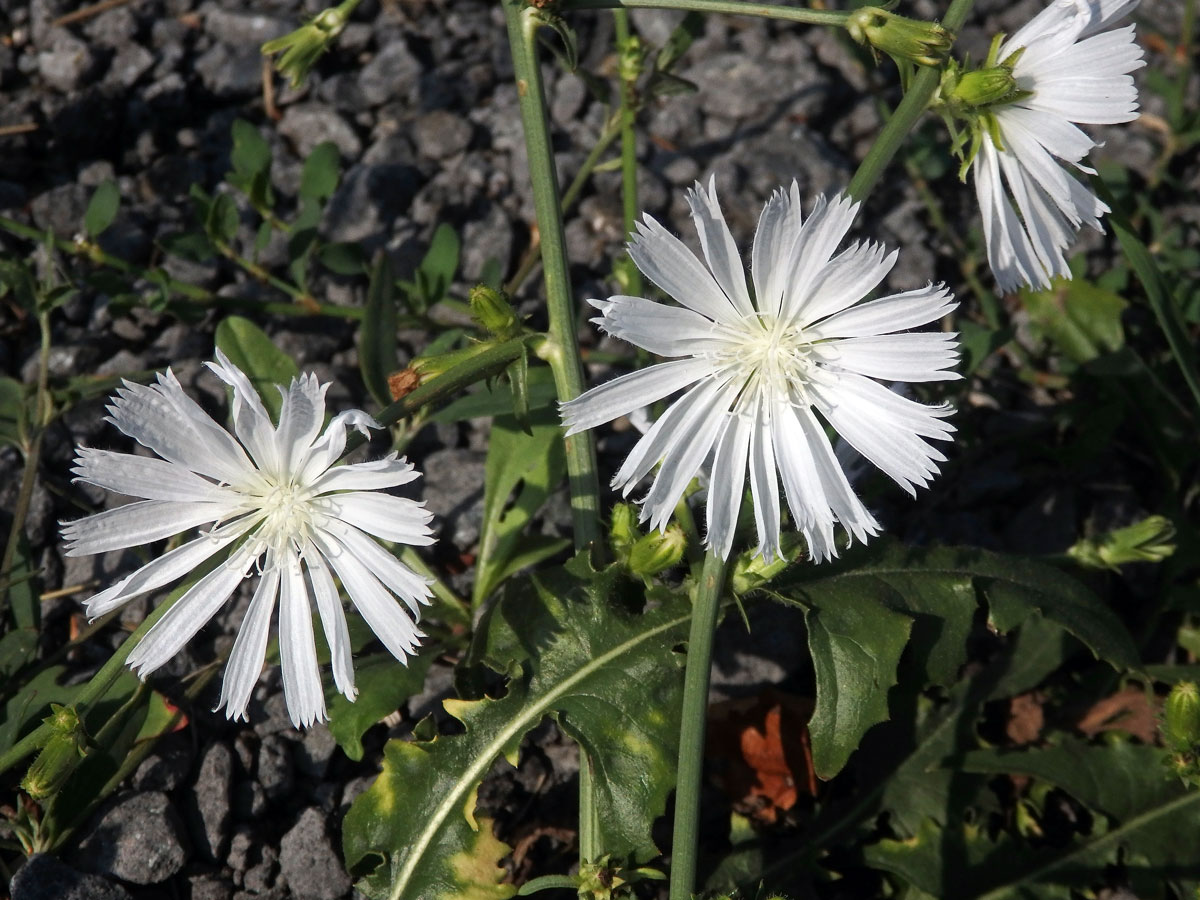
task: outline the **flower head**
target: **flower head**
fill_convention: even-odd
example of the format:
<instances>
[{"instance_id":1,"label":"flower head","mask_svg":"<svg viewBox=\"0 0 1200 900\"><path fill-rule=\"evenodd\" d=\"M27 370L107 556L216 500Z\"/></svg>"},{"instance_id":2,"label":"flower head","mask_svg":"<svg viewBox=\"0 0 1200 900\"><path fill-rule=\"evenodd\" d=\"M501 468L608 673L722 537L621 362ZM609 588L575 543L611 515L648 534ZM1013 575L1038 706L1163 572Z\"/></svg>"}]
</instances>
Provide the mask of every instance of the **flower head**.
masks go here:
<instances>
[{"instance_id":1,"label":"flower head","mask_svg":"<svg viewBox=\"0 0 1200 900\"><path fill-rule=\"evenodd\" d=\"M163 665L222 607L242 581L257 571L261 575L228 660L219 703L230 719L243 718L264 660L272 611L279 604L279 647L286 702L293 723L302 728L327 717L310 612L315 601L329 647L336 688L353 701L356 695L348 631L334 575L383 644L403 663L421 635L413 622L430 593L427 581L404 566L370 536L418 546L433 543L424 504L378 492L418 478L411 464L392 453L379 461L333 466L345 448L347 428L381 427L362 410L338 413L322 432L327 387L308 374L283 387L279 423L275 426L247 377L219 351L209 368L232 388L233 436L188 397L170 370L149 386L126 381L110 404L108 420L159 458L80 447L73 472L78 480L142 500L63 525L69 557L144 545L204 525L201 535L164 554L85 602L87 614L94 619L137 597L178 580L221 551L231 548L226 559L197 581L147 633L128 658L129 665L143 677Z\"/></svg>"},{"instance_id":2,"label":"flower head","mask_svg":"<svg viewBox=\"0 0 1200 900\"><path fill-rule=\"evenodd\" d=\"M982 214L989 261L999 287L1007 292L1022 285L1047 288L1053 276L1071 277L1064 253L1083 224L1102 231L1100 217L1110 209L1062 165L1095 174L1081 162L1096 144L1077 125L1122 123L1137 118L1137 90L1130 73L1144 65L1141 49L1134 42L1134 26L1105 31L1135 7L1137 0L1056 0L1006 40L996 42L987 67L995 74L1006 68L1016 86L1009 96L975 111L974 144L968 164L974 166L976 191Z\"/></svg>"},{"instance_id":3,"label":"flower head","mask_svg":"<svg viewBox=\"0 0 1200 900\"><path fill-rule=\"evenodd\" d=\"M863 455L910 492L927 484L943 456L925 441L950 439L949 406L927 406L900 396L873 379L925 381L955 379L956 335L945 333L895 333L934 320L956 305L943 285L931 286L857 305L891 270L897 257L876 244L856 243L834 256L853 220L858 206L840 195L829 202L819 196L807 220L802 220L798 187L775 192L761 214L752 250L752 297L740 257L710 182L707 190L698 184L688 197L707 266L648 214L629 246L630 255L643 273L682 305L678 307L626 295L590 302L602 312L595 322L605 331L670 360L609 381L562 405L568 434L590 428L687 389L640 439L612 482L625 496L658 462L662 465L642 504L641 519L663 530L691 479L711 456L711 473L707 504L707 544L728 557L748 468L760 553L769 560L780 553L779 480L783 485L795 527L802 532L815 559L835 556L834 523L863 542L880 528L852 490L817 414Z\"/></svg>"}]
</instances>

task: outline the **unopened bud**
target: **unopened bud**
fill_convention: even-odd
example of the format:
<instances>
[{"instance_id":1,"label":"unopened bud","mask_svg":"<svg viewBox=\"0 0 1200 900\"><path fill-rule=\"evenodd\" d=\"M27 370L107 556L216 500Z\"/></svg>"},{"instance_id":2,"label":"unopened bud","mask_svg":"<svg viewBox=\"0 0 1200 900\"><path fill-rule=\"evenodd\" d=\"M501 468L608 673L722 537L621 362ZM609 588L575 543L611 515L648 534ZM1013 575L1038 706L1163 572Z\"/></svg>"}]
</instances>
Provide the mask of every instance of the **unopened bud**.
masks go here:
<instances>
[{"instance_id":1,"label":"unopened bud","mask_svg":"<svg viewBox=\"0 0 1200 900\"><path fill-rule=\"evenodd\" d=\"M22 789L35 801L41 802L55 795L70 777L86 754L87 737L82 723L73 707L51 704L52 714L43 721L52 728L51 735L30 767L21 783Z\"/></svg>"},{"instance_id":2,"label":"unopened bud","mask_svg":"<svg viewBox=\"0 0 1200 900\"><path fill-rule=\"evenodd\" d=\"M936 23L906 18L876 7L863 7L850 14L846 21L846 27L851 37L860 44L871 46L873 52L882 51L898 61L905 60L921 65L933 67L939 66L948 54L954 40L954 35Z\"/></svg>"},{"instance_id":3,"label":"unopened bud","mask_svg":"<svg viewBox=\"0 0 1200 900\"><path fill-rule=\"evenodd\" d=\"M339 5L323 11L303 26L288 34L262 44L261 53L270 56L283 53L276 63L277 70L290 78L290 84L294 88L299 86L319 57L324 53L345 27L358 0L347 0Z\"/></svg>"},{"instance_id":4,"label":"unopened bud","mask_svg":"<svg viewBox=\"0 0 1200 900\"><path fill-rule=\"evenodd\" d=\"M679 525L673 524L667 528L665 532L652 532L636 540L629 553L629 569L635 576L646 578L656 575L678 564L682 558L687 545L686 536Z\"/></svg>"},{"instance_id":5,"label":"unopened bud","mask_svg":"<svg viewBox=\"0 0 1200 900\"><path fill-rule=\"evenodd\" d=\"M1175 553L1175 545L1171 542L1175 534L1175 527L1171 521L1162 516L1151 516L1132 525L1077 542L1067 553L1082 565L1094 568L1116 569L1121 565L1134 562L1160 562Z\"/></svg>"},{"instance_id":6,"label":"unopened bud","mask_svg":"<svg viewBox=\"0 0 1200 900\"><path fill-rule=\"evenodd\" d=\"M472 317L489 333L502 340L514 337L519 330L520 322L505 293L480 283L470 291L469 304Z\"/></svg>"},{"instance_id":7,"label":"unopened bud","mask_svg":"<svg viewBox=\"0 0 1200 900\"><path fill-rule=\"evenodd\" d=\"M410 363L407 371L414 373L422 384L437 377L487 351L492 345L485 343L473 343L466 347L458 350L413 359Z\"/></svg>"},{"instance_id":8,"label":"unopened bud","mask_svg":"<svg viewBox=\"0 0 1200 900\"><path fill-rule=\"evenodd\" d=\"M1162 734L1165 743L1169 748L1178 752L1191 753L1200 743L1200 690L1195 682L1180 682L1173 687L1164 704L1163 711Z\"/></svg>"},{"instance_id":9,"label":"unopened bud","mask_svg":"<svg viewBox=\"0 0 1200 900\"><path fill-rule=\"evenodd\" d=\"M759 587L772 579L787 567L789 560L783 555L775 556L769 562L765 556L748 552L741 555L734 564L730 582L735 595L744 594Z\"/></svg>"},{"instance_id":10,"label":"unopened bud","mask_svg":"<svg viewBox=\"0 0 1200 900\"><path fill-rule=\"evenodd\" d=\"M950 94L950 102L969 108L978 108L1009 100L1019 93L1019 88L1010 68L1003 65L966 72L959 75L956 83Z\"/></svg>"},{"instance_id":11,"label":"unopened bud","mask_svg":"<svg viewBox=\"0 0 1200 900\"><path fill-rule=\"evenodd\" d=\"M618 502L613 509L611 517L610 544L617 559L622 562L628 562L630 552L634 544L641 536L637 524L637 513L632 505L624 502Z\"/></svg>"}]
</instances>

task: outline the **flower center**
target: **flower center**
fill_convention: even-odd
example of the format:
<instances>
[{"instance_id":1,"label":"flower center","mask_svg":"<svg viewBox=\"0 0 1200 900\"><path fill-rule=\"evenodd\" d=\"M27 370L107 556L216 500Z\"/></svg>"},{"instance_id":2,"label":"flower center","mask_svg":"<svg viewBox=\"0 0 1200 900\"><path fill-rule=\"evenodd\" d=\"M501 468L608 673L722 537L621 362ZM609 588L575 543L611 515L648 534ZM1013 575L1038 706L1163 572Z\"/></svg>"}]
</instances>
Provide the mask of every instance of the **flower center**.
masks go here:
<instances>
[{"instance_id":1,"label":"flower center","mask_svg":"<svg viewBox=\"0 0 1200 900\"><path fill-rule=\"evenodd\" d=\"M828 344L812 342L798 325L786 323L778 317L761 313L745 318L731 329L725 346L711 354L721 374L744 382L737 406L748 413L760 397L770 404L781 400L796 405L810 405L809 387L816 382L828 383L833 376L822 368L821 363L836 354Z\"/></svg>"},{"instance_id":2,"label":"flower center","mask_svg":"<svg viewBox=\"0 0 1200 900\"><path fill-rule=\"evenodd\" d=\"M301 540L309 535L313 522L313 512L310 502L314 494L310 489L299 487L291 483L266 485L258 497L257 508L264 518L257 534L259 539L279 553L290 542L297 550Z\"/></svg>"}]
</instances>

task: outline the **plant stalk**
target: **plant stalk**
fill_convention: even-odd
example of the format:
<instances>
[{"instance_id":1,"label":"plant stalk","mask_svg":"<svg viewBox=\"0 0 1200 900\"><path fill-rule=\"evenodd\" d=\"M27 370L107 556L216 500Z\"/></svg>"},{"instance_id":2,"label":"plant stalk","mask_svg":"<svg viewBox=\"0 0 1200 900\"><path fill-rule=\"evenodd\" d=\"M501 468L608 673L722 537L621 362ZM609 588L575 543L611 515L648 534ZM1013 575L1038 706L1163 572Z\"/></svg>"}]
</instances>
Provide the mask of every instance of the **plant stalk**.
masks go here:
<instances>
[{"instance_id":1,"label":"plant stalk","mask_svg":"<svg viewBox=\"0 0 1200 900\"><path fill-rule=\"evenodd\" d=\"M844 26L851 12L836 10L817 10L799 7L747 2L740 0L562 0L559 8L565 11L571 10L648 8L742 15L778 19L806 24Z\"/></svg>"},{"instance_id":2,"label":"plant stalk","mask_svg":"<svg viewBox=\"0 0 1200 900\"><path fill-rule=\"evenodd\" d=\"M707 707L713 642L725 577L725 561L711 548L707 553L695 593L686 660L684 692L682 703L679 750L670 878L670 900L690 900L694 892L700 821L700 792L704 753Z\"/></svg>"}]
</instances>

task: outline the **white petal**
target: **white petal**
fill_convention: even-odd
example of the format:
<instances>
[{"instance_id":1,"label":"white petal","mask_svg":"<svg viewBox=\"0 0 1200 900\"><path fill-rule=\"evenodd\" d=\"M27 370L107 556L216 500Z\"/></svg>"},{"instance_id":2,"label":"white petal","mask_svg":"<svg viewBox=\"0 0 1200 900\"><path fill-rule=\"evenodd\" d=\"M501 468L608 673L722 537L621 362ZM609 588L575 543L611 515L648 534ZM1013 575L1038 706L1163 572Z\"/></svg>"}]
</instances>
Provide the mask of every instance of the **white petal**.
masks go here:
<instances>
[{"instance_id":1,"label":"white petal","mask_svg":"<svg viewBox=\"0 0 1200 900\"><path fill-rule=\"evenodd\" d=\"M612 480L612 486L616 489L621 489L623 496L627 496L632 489L668 451L694 429L698 420L703 416L720 414L726 410L715 408L716 398L723 384L713 377L703 381L670 406L639 440Z\"/></svg>"},{"instance_id":2,"label":"white petal","mask_svg":"<svg viewBox=\"0 0 1200 900\"><path fill-rule=\"evenodd\" d=\"M702 359L683 359L669 361L632 372L590 389L578 397L561 405L561 414L568 436L610 421L661 399L712 373L712 363Z\"/></svg>"},{"instance_id":3,"label":"white petal","mask_svg":"<svg viewBox=\"0 0 1200 900\"><path fill-rule=\"evenodd\" d=\"M1050 282L1038 261L1025 229L1004 192L1000 174L999 154L992 145L990 137L985 135L974 165L976 192L981 211L989 263L999 288L1006 293L1015 290L1023 283L1036 288L1047 288Z\"/></svg>"},{"instance_id":4,"label":"white petal","mask_svg":"<svg viewBox=\"0 0 1200 900\"><path fill-rule=\"evenodd\" d=\"M331 537L384 585L403 600L415 618L419 618L422 604L427 603L431 595L431 579L416 574L393 555L353 526L338 521L329 521L321 532Z\"/></svg>"},{"instance_id":5,"label":"white petal","mask_svg":"<svg viewBox=\"0 0 1200 900\"><path fill-rule=\"evenodd\" d=\"M161 459L118 452L79 447L72 472L77 480L128 496L154 500L187 501L208 501L226 499L221 487L203 478L184 466Z\"/></svg>"},{"instance_id":6,"label":"white petal","mask_svg":"<svg viewBox=\"0 0 1200 900\"><path fill-rule=\"evenodd\" d=\"M125 381L108 407L109 420L123 432L164 458L219 481L235 484L255 469L239 444L186 395L170 370L159 375L159 384L147 386Z\"/></svg>"},{"instance_id":7,"label":"white petal","mask_svg":"<svg viewBox=\"0 0 1200 900\"><path fill-rule=\"evenodd\" d=\"M855 493L822 427L811 410L806 409L799 413L797 419L804 434L820 479L825 497L835 517L847 532L851 542L856 538L864 544L869 537L879 533L880 526Z\"/></svg>"},{"instance_id":8,"label":"white petal","mask_svg":"<svg viewBox=\"0 0 1200 900\"><path fill-rule=\"evenodd\" d=\"M647 213L643 223L636 223L636 232L628 246L629 255L643 274L679 303L711 319L718 321L735 321L738 317L737 311L715 280L712 274L688 248Z\"/></svg>"},{"instance_id":9,"label":"white petal","mask_svg":"<svg viewBox=\"0 0 1200 900\"><path fill-rule=\"evenodd\" d=\"M217 349L215 362L209 362L205 365L233 389L232 416L235 430L240 440L260 468L274 475L282 474L281 463L274 437L274 426L258 392L247 376L228 359L222 351Z\"/></svg>"},{"instance_id":10,"label":"white petal","mask_svg":"<svg viewBox=\"0 0 1200 900\"><path fill-rule=\"evenodd\" d=\"M761 213L752 248L752 276L756 294L756 305L760 311L769 315L779 315L788 272L787 256L800 233L803 221L798 185L794 179L789 190L776 189Z\"/></svg>"},{"instance_id":11,"label":"white petal","mask_svg":"<svg viewBox=\"0 0 1200 900\"><path fill-rule=\"evenodd\" d=\"M133 598L171 583L197 568L203 562L248 531L259 519L254 516L246 516L217 528L154 559L117 583L85 600L85 607L89 620L93 620L117 608Z\"/></svg>"},{"instance_id":12,"label":"white petal","mask_svg":"<svg viewBox=\"0 0 1200 900\"><path fill-rule=\"evenodd\" d=\"M666 357L692 356L723 347L726 339L716 333L718 326L712 321L691 310L639 298L626 296L614 296L605 301L590 300L591 304L602 311L602 316L591 320L612 336L636 345L652 353Z\"/></svg>"},{"instance_id":13,"label":"white petal","mask_svg":"<svg viewBox=\"0 0 1200 900\"><path fill-rule=\"evenodd\" d=\"M711 451L724 420L722 414L733 401L736 388L726 383L716 394L703 416L695 417L675 434L662 457L661 467L643 503L639 519L650 522L650 527L665 530L679 501L691 480L696 477L702 464Z\"/></svg>"},{"instance_id":14,"label":"white petal","mask_svg":"<svg viewBox=\"0 0 1200 900\"><path fill-rule=\"evenodd\" d=\"M269 626L279 590L279 569L273 566L263 573L238 632L225 669L219 701L214 711L224 708L226 717L231 720L247 720L246 710L263 667L269 635Z\"/></svg>"},{"instance_id":15,"label":"white petal","mask_svg":"<svg viewBox=\"0 0 1200 900\"><path fill-rule=\"evenodd\" d=\"M66 556L81 556L141 545L166 538L203 524L216 522L230 515L237 509L235 505L225 502L181 502L154 500L146 500L103 511L63 525L60 532L67 542Z\"/></svg>"},{"instance_id":16,"label":"white petal","mask_svg":"<svg viewBox=\"0 0 1200 900\"><path fill-rule=\"evenodd\" d=\"M414 653L420 635L411 618L368 568L329 534L315 535L315 543L332 566L359 612L375 634L389 651L403 664Z\"/></svg>"},{"instance_id":17,"label":"white petal","mask_svg":"<svg viewBox=\"0 0 1200 900\"><path fill-rule=\"evenodd\" d=\"M716 447L708 494L706 547L715 551L724 559L728 558L732 545L745 486L747 462L753 423L748 417L736 414L726 414L723 430Z\"/></svg>"},{"instance_id":18,"label":"white petal","mask_svg":"<svg viewBox=\"0 0 1200 900\"><path fill-rule=\"evenodd\" d=\"M809 436L805 432L795 410L788 404L780 402L774 407L770 426L775 458L784 487L794 526L803 534L809 546L809 553L815 561L822 561L837 554L834 539L834 514L825 495L825 487L815 462Z\"/></svg>"},{"instance_id":19,"label":"white petal","mask_svg":"<svg viewBox=\"0 0 1200 900\"><path fill-rule=\"evenodd\" d=\"M953 333L926 332L853 338L835 341L828 344L837 350L832 365L874 378L910 382L918 382L960 379L961 375L951 370L959 359L957 335Z\"/></svg>"},{"instance_id":20,"label":"white petal","mask_svg":"<svg viewBox=\"0 0 1200 900\"><path fill-rule=\"evenodd\" d=\"M275 434L276 451L284 470L291 473L307 455L319 433L325 417L325 397L329 384L320 384L314 375L308 374L293 380L286 391L281 390L282 399L279 426Z\"/></svg>"},{"instance_id":21,"label":"white petal","mask_svg":"<svg viewBox=\"0 0 1200 900\"><path fill-rule=\"evenodd\" d=\"M340 465L330 468L317 478L310 486L317 494L343 490L374 490L399 486L419 478L420 474L406 458L398 458L396 453L392 452L380 460Z\"/></svg>"},{"instance_id":22,"label":"white petal","mask_svg":"<svg viewBox=\"0 0 1200 900\"><path fill-rule=\"evenodd\" d=\"M301 484L312 484L318 477L332 466L341 455L346 445L346 433L349 426L369 438L369 428L378 429L384 427L362 410L353 409L344 411L333 417L321 438L314 443L309 451L296 466L296 481Z\"/></svg>"},{"instance_id":23,"label":"white petal","mask_svg":"<svg viewBox=\"0 0 1200 900\"><path fill-rule=\"evenodd\" d=\"M281 571L279 630L279 645L282 677L286 704L292 724L298 728L305 728L327 718L324 696L316 653L310 606L311 602L298 556L289 545L284 551L284 558L276 561Z\"/></svg>"},{"instance_id":24,"label":"white petal","mask_svg":"<svg viewBox=\"0 0 1200 900\"><path fill-rule=\"evenodd\" d=\"M790 253L790 265L780 315L789 322L807 322L817 318L806 309L820 280L822 273L851 226L860 206L848 197L839 193L827 204L823 196L819 196Z\"/></svg>"},{"instance_id":25,"label":"white petal","mask_svg":"<svg viewBox=\"0 0 1200 900\"><path fill-rule=\"evenodd\" d=\"M381 538L411 545L428 545L435 542L428 524L434 516L422 504L410 499L371 492L349 492L323 496L312 501L312 506L329 516L345 521Z\"/></svg>"},{"instance_id":26,"label":"white petal","mask_svg":"<svg viewBox=\"0 0 1200 900\"><path fill-rule=\"evenodd\" d=\"M858 302L877 287L894 266L899 253L895 249L889 254L881 244L860 244L856 243L830 261L821 272L816 283L811 290L810 298L804 309L801 325L808 324L845 309Z\"/></svg>"},{"instance_id":27,"label":"white petal","mask_svg":"<svg viewBox=\"0 0 1200 900\"><path fill-rule=\"evenodd\" d=\"M770 562L782 554L780 543L780 524L778 482L769 417L764 404L760 402L755 410L749 453L749 472L758 543L756 553Z\"/></svg>"},{"instance_id":28,"label":"white petal","mask_svg":"<svg viewBox=\"0 0 1200 900\"><path fill-rule=\"evenodd\" d=\"M999 158L1002 171L1022 218L1024 228L1042 269L1050 276L1070 277L1070 271L1063 251L1073 242L1076 230L1044 194L1022 165L1010 154L1000 154Z\"/></svg>"},{"instance_id":29,"label":"white petal","mask_svg":"<svg viewBox=\"0 0 1200 900\"><path fill-rule=\"evenodd\" d=\"M302 547L302 554L330 653L334 680L337 690L353 702L357 697L347 622L339 594L324 558L310 541L305 541Z\"/></svg>"},{"instance_id":30,"label":"white petal","mask_svg":"<svg viewBox=\"0 0 1200 900\"><path fill-rule=\"evenodd\" d=\"M706 260L718 284L737 310L743 316L753 315L754 311L747 289L745 271L735 242L722 213L716 195L714 174L710 179L707 191L698 181L686 196Z\"/></svg>"},{"instance_id":31,"label":"white petal","mask_svg":"<svg viewBox=\"0 0 1200 900\"><path fill-rule=\"evenodd\" d=\"M939 318L956 307L953 296L944 285L939 283L861 304L833 315L807 330L808 335L814 340L844 337L866 337L895 332L922 325Z\"/></svg>"},{"instance_id":32,"label":"white petal","mask_svg":"<svg viewBox=\"0 0 1200 900\"><path fill-rule=\"evenodd\" d=\"M203 578L182 596L144 636L128 657L127 663L142 679L159 668L177 653L211 618L227 600L255 563L254 542L247 542L238 548L228 560Z\"/></svg>"}]
</instances>

